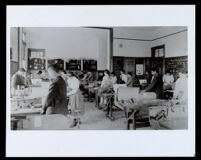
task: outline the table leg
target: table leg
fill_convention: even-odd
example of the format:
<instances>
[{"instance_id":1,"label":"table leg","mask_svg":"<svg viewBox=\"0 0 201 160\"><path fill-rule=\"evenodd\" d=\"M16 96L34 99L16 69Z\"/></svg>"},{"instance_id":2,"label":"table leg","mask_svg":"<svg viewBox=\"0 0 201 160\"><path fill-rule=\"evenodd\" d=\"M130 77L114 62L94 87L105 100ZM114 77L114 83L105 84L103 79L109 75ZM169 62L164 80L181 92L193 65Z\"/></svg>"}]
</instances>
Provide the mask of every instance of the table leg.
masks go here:
<instances>
[{"instance_id":1,"label":"table leg","mask_svg":"<svg viewBox=\"0 0 201 160\"><path fill-rule=\"evenodd\" d=\"M110 116L112 119L113 120L114 120L112 107L113 105L112 98L110 98Z\"/></svg>"},{"instance_id":2,"label":"table leg","mask_svg":"<svg viewBox=\"0 0 201 160\"><path fill-rule=\"evenodd\" d=\"M98 96L98 89L96 92L96 107L99 109L101 109L99 105L99 99L102 98Z\"/></svg>"},{"instance_id":3,"label":"table leg","mask_svg":"<svg viewBox=\"0 0 201 160\"><path fill-rule=\"evenodd\" d=\"M107 102L106 106L107 106L107 115L109 117L109 114L110 114L110 107L109 107L109 102ZM107 100L108 101L108 100Z\"/></svg>"},{"instance_id":4,"label":"table leg","mask_svg":"<svg viewBox=\"0 0 201 160\"><path fill-rule=\"evenodd\" d=\"M90 101L90 90L88 88L88 101Z\"/></svg>"},{"instance_id":5,"label":"table leg","mask_svg":"<svg viewBox=\"0 0 201 160\"><path fill-rule=\"evenodd\" d=\"M129 127L130 123L128 122L130 122L128 118L127 120L127 130L129 130Z\"/></svg>"},{"instance_id":6,"label":"table leg","mask_svg":"<svg viewBox=\"0 0 201 160\"><path fill-rule=\"evenodd\" d=\"M106 116L112 120L114 120L114 118L112 112L112 105L111 98L106 99L108 100L107 109L107 115Z\"/></svg>"},{"instance_id":7,"label":"table leg","mask_svg":"<svg viewBox=\"0 0 201 160\"><path fill-rule=\"evenodd\" d=\"M133 116L133 128L131 129L136 130L136 124L135 115L136 111L134 111Z\"/></svg>"}]
</instances>

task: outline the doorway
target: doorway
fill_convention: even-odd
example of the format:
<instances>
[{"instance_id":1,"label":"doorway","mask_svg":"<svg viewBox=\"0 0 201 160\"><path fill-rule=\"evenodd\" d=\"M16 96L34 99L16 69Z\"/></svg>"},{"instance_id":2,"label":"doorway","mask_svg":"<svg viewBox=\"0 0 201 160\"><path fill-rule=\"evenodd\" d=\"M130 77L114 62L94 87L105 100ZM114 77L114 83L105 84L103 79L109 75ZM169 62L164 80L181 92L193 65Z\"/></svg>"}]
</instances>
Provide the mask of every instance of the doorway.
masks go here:
<instances>
[{"instance_id":1,"label":"doorway","mask_svg":"<svg viewBox=\"0 0 201 160\"><path fill-rule=\"evenodd\" d=\"M165 45L159 45L161 46L156 46L151 48L152 65L152 68L156 68L156 69L160 75L164 75L165 71Z\"/></svg>"}]
</instances>

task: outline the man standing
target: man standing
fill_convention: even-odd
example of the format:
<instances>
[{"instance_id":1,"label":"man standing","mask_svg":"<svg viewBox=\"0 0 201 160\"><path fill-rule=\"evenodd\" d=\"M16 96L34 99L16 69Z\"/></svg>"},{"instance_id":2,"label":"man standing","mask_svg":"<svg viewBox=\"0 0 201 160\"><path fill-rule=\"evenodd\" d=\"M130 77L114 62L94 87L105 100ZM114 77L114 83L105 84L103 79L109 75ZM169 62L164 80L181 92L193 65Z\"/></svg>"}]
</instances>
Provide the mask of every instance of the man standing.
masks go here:
<instances>
[{"instance_id":1,"label":"man standing","mask_svg":"<svg viewBox=\"0 0 201 160\"><path fill-rule=\"evenodd\" d=\"M152 72L152 78L151 82L149 86L147 86L143 92L155 92L156 94L156 96L159 100L162 96L162 92L163 84L162 77L157 73L156 69L152 69L151 74Z\"/></svg>"},{"instance_id":2,"label":"man standing","mask_svg":"<svg viewBox=\"0 0 201 160\"><path fill-rule=\"evenodd\" d=\"M49 88L49 90L44 104L43 105L42 109L41 114L61 114L66 115L68 110L67 109L67 98L66 94L67 90L66 88L66 84L62 77L61 78L60 73L56 65L54 64L48 66L48 72L50 76L53 80Z\"/></svg>"}]
</instances>

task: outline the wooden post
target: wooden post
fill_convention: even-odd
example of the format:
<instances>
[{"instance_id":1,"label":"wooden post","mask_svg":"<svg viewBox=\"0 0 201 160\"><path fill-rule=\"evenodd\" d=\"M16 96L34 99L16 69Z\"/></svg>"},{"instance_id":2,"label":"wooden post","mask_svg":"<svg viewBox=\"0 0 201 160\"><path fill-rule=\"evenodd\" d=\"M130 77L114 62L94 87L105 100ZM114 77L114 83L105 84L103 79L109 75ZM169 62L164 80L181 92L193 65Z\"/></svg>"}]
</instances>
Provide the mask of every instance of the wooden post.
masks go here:
<instances>
[{"instance_id":1,"label":"wooden post","mask_svg":"<svg viewBox=\"0 0 201 160\"><path fill-rule=\"evenodd\" d=\"M136 111L134 109L133 116L133 128L131 129L136 130L136 126L135 115Z\"/></svg>"}]
</instances>

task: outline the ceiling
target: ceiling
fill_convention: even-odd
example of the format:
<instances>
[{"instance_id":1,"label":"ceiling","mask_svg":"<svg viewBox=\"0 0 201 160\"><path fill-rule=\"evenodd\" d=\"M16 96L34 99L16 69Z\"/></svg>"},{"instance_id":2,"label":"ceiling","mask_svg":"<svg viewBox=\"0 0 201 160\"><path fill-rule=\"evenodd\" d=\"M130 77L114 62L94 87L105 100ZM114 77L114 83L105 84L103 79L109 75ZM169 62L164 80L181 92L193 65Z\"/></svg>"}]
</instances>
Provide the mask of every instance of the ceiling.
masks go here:
<instances>
[{"instance_id":1,"label":"ceiling","mask_svg":"<svg viewBox=\"0 0 201 160\"><path fill-rule=\"evenodd\" d=\"M127 27L123 26L125 27L113 27L114 31L114 37L119 38L126 38L135 39L152 40L161 37L178 32L182 31L187 30L187 27L185 26L146 26L138 27L140 26L134 27Z\"/></svg>"},{"instance_id":2,"label":"ceiling","mask_svg":"<svg viewBox=\"0 0 201 160\"><path fill-rule=\"evenodd\" d=\"M134 39L151 40L171 34L185 30L187 30L187 27L183 26L141 26L143 27L137 26L132 26L134 27L128 26L129 27L123 26L124 27L118 26L120 27L111 27L109 28L113 28L113 37L116 38L127 38ZM25 31L31 34L36 36L37 35L39 36L45 34L52 34L52 32L59 31L63 32L68 33L69 36L73 36L77 35L82 36L88 36L95 37L104 35L105 31L101 29L77 27L24 27Z\"/></svg>"},{"instance_id":3,"label":"ceiling","mask_svg":"<svg viewBox=\"0 0 201 160\"><path fill-rule=\"evenodd\" d=\"M153 26L155 27L147 27L149 26L145 27L144 26L140 27L133 27L127 26L129 27L113 27L113 29L117 29L126 30L130 30L143 31L153 31L158 29L162 27L156 26L158 27Z\"/></svg>"}]
</instances>

